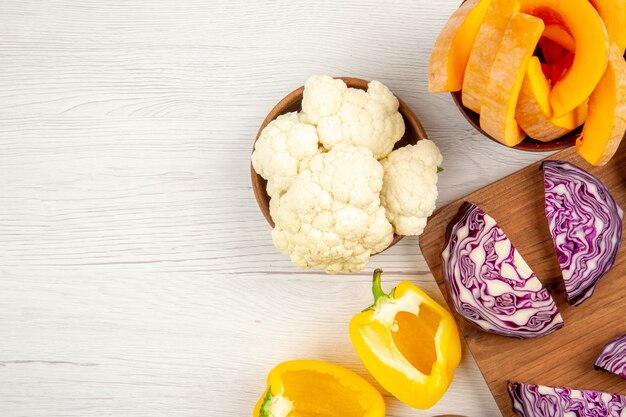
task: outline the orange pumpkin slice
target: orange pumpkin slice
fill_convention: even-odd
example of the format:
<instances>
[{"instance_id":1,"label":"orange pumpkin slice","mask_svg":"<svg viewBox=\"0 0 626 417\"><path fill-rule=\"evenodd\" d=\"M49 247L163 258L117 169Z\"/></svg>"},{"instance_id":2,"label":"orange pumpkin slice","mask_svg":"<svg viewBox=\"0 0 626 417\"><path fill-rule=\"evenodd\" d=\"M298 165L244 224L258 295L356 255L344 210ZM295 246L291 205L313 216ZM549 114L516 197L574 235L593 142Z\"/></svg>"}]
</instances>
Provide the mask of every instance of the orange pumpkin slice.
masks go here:
<instances>
[{"instance_id":1,"label":"orange pumpkin slice","mask_svg":"<svg viewBox=\"0 0 626 417\"><path fill-rule=\"evenodd\" d=\"M626 63L622 55L622 51L618 45L614 43L610 49L609 64L604 75L589 99L589 113L581 136L577 141L576 145L578 154L594 166L605 165L615 153L626 132Z\"/></svg>"},{"instance_id":2,"label":"orange pumpkin slice","mask_svg":"<svg viewBox=\"0 0 626 417\"><path fill-rule=\"evenodd\" d=\"M438 36L431 54L429 66L429 84L428 88L430 92L445 92L457 91L461 89L468 59L475 38L491 0L469 0L464 3L454 12Z\"/></svg>"},{"instance_id":3,"label":"orange pumpkin slice","mask_svg":"<svg viewBox=\"0 0 626 417\"><path fill-rule=\"evenodd\" d=\"M613 42L617 44L619 49L623 54L626 47L626 0L589 0L590 2L599 14L604 22L609 36Z\"/></svg>"},{"instance_id":4,"label":"orange pumpkin slice","mask_svg":"<svg viewBox=\"0 0 626 417\"><path fill-rule=\"evenodd\" d=\"M528 65L544 27L543 21L539 18L522 13L514 13L506 29L489 75L489 83L486 88L481 107L480 120L480 127L491 136L508 146L514 146L521 142L526 136L515 120L515 110Z\"/></svg>"},{"instance_id":5,"label":"orange pumpkin slice","mask_svg":"<svg viewBox=\"0 0 626 417\"><path fill-rule=\"evenodd\" d=\"M554 86L550 95L550 101L554 114L558 117L566 114L582 104L590 95L604 74L608 60L608 39L603 21L588 0L519 0L522 12L534 15L543 19L547 25L558 24L564 26L571 35L575 41L575 53L574 60L570 69Z\"/></svg>"},{"instance_id":6,"label":"orange pumpkin slice","mask_svg":"<svg viewBox=\"0 0 626 417\"><path fill-rule=\"evenodd\" d=\"M515 146L524 139L525 135L515 120L516 106L528 64L532 56L538 41L545 27L543 21L539 18L522 13L514 13L509 22L496 55L489 77L489 82L486 88L481 107L480 124L481 128L494 138L508 146Z\"/></svg>"},{"instance_id":7,"label":"orange pumpkin slice","mask_svg":"<svg viewBox=\"0 0 626 417\"><path fill-rule=\"evenodd\" d=\"M464 106L480 114L485 89L489 81L489 76L492 65L508 24L514 12L519 11L519 4L512 0L492 0L487 10L486 14L478 32L468 59L462 89L462 101Z\"/></svg>"},{"instance_id":8,"label":"orange pumpkin slice","mask_svg":"<svg viewBox=\"0 0 626 417\"><path fill-rule=\"evenodd\" d=\"M537 57L533 56L529 61L517 104L515 117L520 127L525 131L527 135L537 140L545 142L556 139L568 133L584 123L586 112L586 102L573 111L559 118L552 117L552 112L549 101L550 84L542 70L541 63Z\"/></svg>"},{"instance_id":9,"label":"orange pumpkin slice","mask_svg":"<svg viewBox=\"0 0 626 417\"><path fill-rule=\"evenodd\" d=\"M553 42L561 46L571 52L575 52L575 48L576 46L574 38L567 31L563 26L556 24L546 25L542 37L548 39Z\"/></svg>"}]
</instances>

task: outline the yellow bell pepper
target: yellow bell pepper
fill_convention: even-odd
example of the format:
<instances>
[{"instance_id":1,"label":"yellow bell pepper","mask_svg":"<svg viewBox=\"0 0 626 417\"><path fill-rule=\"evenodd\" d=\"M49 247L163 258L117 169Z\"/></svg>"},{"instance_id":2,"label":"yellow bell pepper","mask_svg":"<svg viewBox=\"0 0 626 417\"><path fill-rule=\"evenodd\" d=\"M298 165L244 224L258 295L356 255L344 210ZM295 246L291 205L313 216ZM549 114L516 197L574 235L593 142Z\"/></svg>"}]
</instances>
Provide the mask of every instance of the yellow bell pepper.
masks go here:
<instances>
[{"instance_id":1,"label":"yellow bell pepper","mask_svg":"<svg viewBox=\"0 0 626 417\"><path fill-rule=\"evenodd\" d=\"M406 280L402 282L388 294L384 293L381 286L381 270L377 269L374 273L373 285L374 305L352 318L350 325L350 336L357 353L368 370L381 385L399 400L417 409L426 409L432 407L441 398L448 388L461 358L460 340L456 324L451 314L416 286Z\"/></svg>"},{"instance_id":2,"label":"yellow bell pepper","mask_svg":"<svg viewBox=\"0 0 626 417\"><path fill-rule=\"evenodd\" d=\"M381 394L364 379L352 371L336 365L314 360L296 360L281 363L271 371L267 379L267 389L254 408L252 417L385 417L385 405Z\"/></svg>"}]
</instances>

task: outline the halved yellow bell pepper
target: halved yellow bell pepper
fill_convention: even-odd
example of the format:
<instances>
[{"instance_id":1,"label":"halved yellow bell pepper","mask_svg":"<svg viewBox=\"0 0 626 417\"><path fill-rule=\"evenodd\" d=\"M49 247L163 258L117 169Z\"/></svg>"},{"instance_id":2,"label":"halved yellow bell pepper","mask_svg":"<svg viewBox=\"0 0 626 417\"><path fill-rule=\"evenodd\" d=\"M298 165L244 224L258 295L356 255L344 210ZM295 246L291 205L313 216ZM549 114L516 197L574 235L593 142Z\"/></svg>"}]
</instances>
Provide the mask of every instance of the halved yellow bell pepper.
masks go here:
<instances>
[{"instance_id":1,"label":"halved yellow bell pepper","mask_svg":"<svg viewBox=\"0 0 626 417\"><path fill-rule=\"evenodd\" d=\"M374 305L352 318L350 325L350 336L358 355L368 370L381 385L399 400L417 409L427 409L436 404L448 388L461 358L461 349L460 340L456 324L451 314L420 289L408 281L403 281L388 294L384 293L381 286L381 270L377 269L374 273L373 283Z\"/></svg>"},{"instance_id":2,"label":"halved yellow bell pepper","mask_svg":"<svg viewBox=\"0 0 626 417\"><path fill-rule=\"evenodd\" d=\"M339 366L315 360L295 360L279 364L269 374L267 380L267 389L254 408L252 417L385 417L385 406L382 396L375 388L359 375L349 370Z\"/></svg>"}]
</instances>

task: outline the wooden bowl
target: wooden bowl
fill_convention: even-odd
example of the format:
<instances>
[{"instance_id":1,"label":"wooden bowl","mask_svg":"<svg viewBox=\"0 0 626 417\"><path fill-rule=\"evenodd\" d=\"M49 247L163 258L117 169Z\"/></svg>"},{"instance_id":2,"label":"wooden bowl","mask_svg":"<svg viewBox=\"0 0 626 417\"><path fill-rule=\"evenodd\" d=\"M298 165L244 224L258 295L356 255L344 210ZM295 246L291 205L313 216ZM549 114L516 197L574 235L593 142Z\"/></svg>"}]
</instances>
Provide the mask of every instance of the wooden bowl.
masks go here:
<instances>
[{"instance_id":1,"label":"wooden bowl","mask_svg":"<svg viewBox=\"0 0 626 417\"><path fill-rule=\"evenodd\" d=\"M417 143L418 140L428 138L419 120L404 101L398 97L399 105L399 111L403 118L405 123L406 129L404 136L395 144L394 150L404 146ZM303 85L289 94L280 101L269 113L260 127L255 140L255 144L263 129L273 120L283 114L295 111L300 111L304 88ZM263 215L273 229L275 225L270 215L269 204L270 198L266 191L266 180L256 173L251 163L250 167L252 186L257 203ZM337 77L344 81L348 87L367 90L368 81L359 78L343 77ZM395 234L393 239L389 247L393 246L401 240L403 236Z\"/></svg>"},{"instance_id":2,"label":"wooden bowl","mask_svg":"<svg viewBox=\"0 0 626 417\"><path fill-rule=\"evenodd\" d=\"M582 131L582 126L554 141L547 142L543 142L527 137L521 143L511 148L533 152L547 152L561 150L575 145L576 139ZM484 131L480 126L479 115L462 104L462 92L459 91L451 93L454 101L460 111L469 123L486 137L504 146L506 146Z\"/></svg>"}]
</instances>

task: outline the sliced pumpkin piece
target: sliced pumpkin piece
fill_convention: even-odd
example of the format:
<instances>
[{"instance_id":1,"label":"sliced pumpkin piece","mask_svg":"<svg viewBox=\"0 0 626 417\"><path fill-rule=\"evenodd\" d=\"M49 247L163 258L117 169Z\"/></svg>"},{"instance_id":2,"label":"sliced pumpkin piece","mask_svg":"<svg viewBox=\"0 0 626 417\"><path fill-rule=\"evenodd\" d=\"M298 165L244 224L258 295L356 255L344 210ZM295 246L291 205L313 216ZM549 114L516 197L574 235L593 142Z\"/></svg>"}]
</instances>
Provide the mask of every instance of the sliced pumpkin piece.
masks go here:
<instances>
[{"instance_id":1,"label":"sliced pumpkin piece","mask_svg":"<svg viewBox=\"0 0 626 417\"><path fill-rule=\"evenodd\" d=\"M626 0L589 0L604 22L609 36L613 42L615 42L622 54L626 48Z\"/></svg>"},{"instance_id":2,"label":"sliced pumpkin piece","mask_svg":"<svg viewBox=\"0 0 626 417\"><path fill-rule=\"evenodd\" d=\"M525 135L515 119L516 107L521 88L529 61L532 56L538 41L544 29L544 22L539 18L522 13L514 13L509 22L489 75L489 82L486 88L481 107L480 124L481 128L494 138L508 146L515 146L524 139Z\"/></svg>"},{"instance_id":3,"label":"sliced pumpkin piece","mask_svg":"<svg viewBox=\"0 0 626 417\"><path fill-rule=\"evenodd\" d=\"M468 58L475 38L491 0L468 0L459 7L451 16L437 38L430 58L429 69L429 92L446 92L457 91L461 89Z\"/></svg>"},{"instance_id":4,"label":"sliced pumpkin piece","mask_svg":"<svg viewBox=\"0 0 626 417\"><path fill-rule=\"evenodd\" d=\"M464 106L480 114L483 96L489 80L489 76L492 65L508 24L514 12L519 11L519 5L516 1L508 0L492 0L488 8L483 21L476 35L474 43L468 59L462 89L462 101Z\"/></svg>"},{"instance_id":5,"label":"sliced pumpkin piece","mask_svg":"<svg viewBox=\"0 0 626 417\"><path fill-rule=\"evenodd\" d=\"M607 70L589 99L589 113L581 136L576 143L578 154L591 164L597 166L605 165L615 153L626 132L626 65L621 50L615 42L611 47Z\"/></svg>"},{"instance_id":6,"label":"sliced pumpkin piece","mask_svg":"<svg viewBox=\"0 0 626 417\"><path fill-rule=\"evenodd\" d=\"M575 40L563 26L556 24L550 24L545 27L542 37L550 40L561 46L571 52L575 52L575 46L576 48Z\"/></svg>"},{"instance_id":7,"label":"sliced pumpkin piece","mask_svg":"<svg viewBox=\"0 0 626 417\"><path fill-rule=\"evenodd\" d=\"M542 18L547 25L558 24L564 26L572 36L575 42L575 54L573 63L570 69L554 86L550 95L550 100L555 116L559 117L564 115L576 108L588 98L603 75L608 61L608 37L602 20L599 15L588 0L519 0L522 12Z\"/></svg>"},{"instance_id":8,"label":"sliced pumpkin piece","mask_svg":"<svg viewBox=\"0 0 626 417\"><path fill-rule=\"evenodd\" d=\"M534 55L529 61L517 104L515 117L519 125L530 137L543 142L554 140L568 133L584 123L586 112L586 102L575 110L559 118L552 117L552 110L549 102L550 84L543 71L539 59Z\"/></svg>"}]
</instances>

